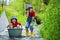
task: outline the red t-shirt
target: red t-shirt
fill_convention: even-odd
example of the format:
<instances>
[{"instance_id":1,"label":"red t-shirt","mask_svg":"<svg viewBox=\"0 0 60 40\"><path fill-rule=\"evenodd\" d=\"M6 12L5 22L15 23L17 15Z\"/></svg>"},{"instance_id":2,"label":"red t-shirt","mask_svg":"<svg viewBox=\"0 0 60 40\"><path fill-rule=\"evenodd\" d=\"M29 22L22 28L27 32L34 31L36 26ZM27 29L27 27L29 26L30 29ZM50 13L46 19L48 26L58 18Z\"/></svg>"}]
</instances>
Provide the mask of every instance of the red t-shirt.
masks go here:
<instances>
[{"instance_id":1,"label":"red t-shirt","mask_svg":"<svg viewBox=\"0 0 60 40\"><path fill-rule=\"evenodd\" d=\"M29 14L29 16L34 17L35 15L35 13L33 9Z\"/></svg>"},{"instance_id":2,"label":"red t-shirt","mask_svg":"<svg viewBox=\"0 0 60 40\"><path fill-rule=\"evenodd\" d=\"M16 23L10 22L11 23L13 27L17 27L17 25L20 25L21 27L21 23L17 22Z\"/></svg>"},{"instance_id":3,"label":"red t-shirt","mask_svg":"<svg viewBox=\"0 0 60 40\"><path fill-rule=\"evenodd\" d=\"M29 14L30 18L31 17L35 16L35 13L33 9ZM28 12L25 13L28 14Z\"/></svg>"}]
</instances>

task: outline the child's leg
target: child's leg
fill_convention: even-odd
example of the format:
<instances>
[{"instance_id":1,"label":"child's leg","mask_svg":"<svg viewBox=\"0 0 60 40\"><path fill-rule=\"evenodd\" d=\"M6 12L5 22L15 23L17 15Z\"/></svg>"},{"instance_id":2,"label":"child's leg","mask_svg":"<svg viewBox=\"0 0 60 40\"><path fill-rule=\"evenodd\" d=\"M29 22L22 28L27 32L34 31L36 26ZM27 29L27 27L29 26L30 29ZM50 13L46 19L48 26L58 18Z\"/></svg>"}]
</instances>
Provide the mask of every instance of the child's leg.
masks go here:
<instances>
[{"instance_id":1,"label":"child's leg","mask_svg":"<svg viewBox=\"0 0 60 40\"><path fill-rule=\"evenodd\" d=\"M26 36L28 36L29 31L28 30L29 26L29 22L27 22L26 25Z\"/></svg>"},{"instance_id":2,"label":"child's leg","mask_svg":"<svg viewBox=\"0 0 60 40\"><path fill-rule=\"evenodd\" d=\"M30 25L31 36L34 37L33 27L34 23L32 22Z\"/></svg>"},{"instance_id":3,"label":"child's leg","mask_svg":"<svg viewBox=\"0 0 60 40\"><path fill-rule=\"evenodd\" d=\"M27 27L26 29L26 37L27 37L29 32Z\"/></svg>"},{"instance_id":4,"label":"child's leg","mask_svg":"<svg viewBox=\"0 0 60 40\"><path fill-rule=\"evenodd\" d=\"M33 27L31 25L30 29L31 33L31 37L34 37Z\"/></svg>"}]
</instances>

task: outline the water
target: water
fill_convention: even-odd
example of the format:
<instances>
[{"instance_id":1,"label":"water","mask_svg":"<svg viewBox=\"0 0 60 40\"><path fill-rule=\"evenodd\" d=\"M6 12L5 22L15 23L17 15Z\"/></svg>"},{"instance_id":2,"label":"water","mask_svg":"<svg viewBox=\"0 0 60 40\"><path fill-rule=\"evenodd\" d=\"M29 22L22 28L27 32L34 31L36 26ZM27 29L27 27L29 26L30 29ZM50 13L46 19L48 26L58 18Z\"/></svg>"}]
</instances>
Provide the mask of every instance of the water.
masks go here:
<instances>
[{"instance_id":1,"label":"water","mask_svg":"<svg viewBox=\"0 0 60 40\"><path fill-rule=\"evenodd\" d=\"M23 37L19 38L13 37L15 38L9 38L8 31L6 28L4 31L0 32L0 40L43 40L43 38L42 38L38 35L37 30L34 29L35 36L33 38L30 36L26 37L25 34L25 27L23 25L22 36ZM30 35L30 34L29 33L29 35Z\"/></svg>"},{"instance_id":2,"label":"water","mask_svg":"<svg viewBox=\"0 0 60 40\"><path fill-rule=\"evenodd\" d=\"M5 11L3 11L1 16L0 19L0 31L4 30L7 26L8 25L8 21Z\"/></svg>"}]
</instances>

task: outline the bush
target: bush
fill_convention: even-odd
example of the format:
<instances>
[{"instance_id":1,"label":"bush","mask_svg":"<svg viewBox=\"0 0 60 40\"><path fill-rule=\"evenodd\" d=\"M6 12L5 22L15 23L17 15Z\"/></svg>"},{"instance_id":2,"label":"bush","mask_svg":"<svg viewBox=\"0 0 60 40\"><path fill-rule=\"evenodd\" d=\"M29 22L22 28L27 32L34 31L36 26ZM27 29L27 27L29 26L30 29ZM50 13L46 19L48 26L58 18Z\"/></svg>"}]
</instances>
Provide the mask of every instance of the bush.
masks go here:
<instances>
[{"instance_id":1,"label":"bush","mask_svg":"<svg viewBox=\"0 0 60 40\"><path fill-rule=\"evenodd\" d=\"M43 25L41 29L41 33L40 33L44 39L45 40L60 40L60 31L59 33L60 29L60 20L59 22L60 18L60 1L58 0L50 0L49 6L48 4L45 14L44 12L44 16L42 21L43 23L42 22Z\"/></svg>"}]
</instances>

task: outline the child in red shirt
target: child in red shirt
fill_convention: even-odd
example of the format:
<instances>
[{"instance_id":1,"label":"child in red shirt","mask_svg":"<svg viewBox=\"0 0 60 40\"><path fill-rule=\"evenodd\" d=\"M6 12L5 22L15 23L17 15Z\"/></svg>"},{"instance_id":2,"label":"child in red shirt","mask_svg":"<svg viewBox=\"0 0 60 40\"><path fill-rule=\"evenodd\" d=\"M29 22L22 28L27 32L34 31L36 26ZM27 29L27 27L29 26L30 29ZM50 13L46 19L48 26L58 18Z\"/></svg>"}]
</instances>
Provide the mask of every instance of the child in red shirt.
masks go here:
<instances>
[{"instance_id":1,"label":"child in red shirt","mask_svg":"<svg viewBox=\"0 0 60 40\"><path fill-rule=\"evenodd\" d=\"M29 32L28 28L29 28L31 32L31 36L34 37L34 32L33 31L34 27L33 29L34 24L35 12L32 7L28 7L30 8L26 10L27 17L26 28L26 36L28 36L28 32Z\"/></svg>"},{"instance_id":2,"label":"child in red shirt","mask_svg":"<svg viewBox=\"0 0 60 40\"><path fill-rule=\"evenodd\" d=\"M21 23L17 22L17 18L14 16L13 15L11 21L8 26L10 28L21 28L22 27Z\"/></svg>"}]
</instances>

